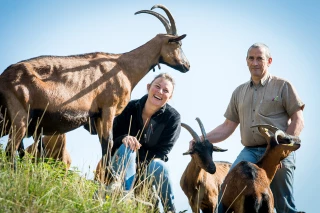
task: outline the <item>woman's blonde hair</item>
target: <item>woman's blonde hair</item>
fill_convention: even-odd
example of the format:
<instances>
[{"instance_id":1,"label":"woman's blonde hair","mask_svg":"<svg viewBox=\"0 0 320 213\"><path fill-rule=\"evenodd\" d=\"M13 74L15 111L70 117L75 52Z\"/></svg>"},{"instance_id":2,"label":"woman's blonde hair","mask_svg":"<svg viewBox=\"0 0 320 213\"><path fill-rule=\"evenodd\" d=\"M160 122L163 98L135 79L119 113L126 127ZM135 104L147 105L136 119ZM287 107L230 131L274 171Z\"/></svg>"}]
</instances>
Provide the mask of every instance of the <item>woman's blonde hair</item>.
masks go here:
<instances>
[{"instance_id":1,"label":"woman's blonde hair","mask_svg":"<svg viewBox=\"0 0 320 213\"><path fill-rule=\"evenodd\" d=\"M158 74L151 82L150 85L152 85L152 84L155 80L159 78L163 78L171 82L173 86L173 90L175 86L175 82L172 76L171 76L167 73L162 73Z\"/></svg>"}]
</instances>

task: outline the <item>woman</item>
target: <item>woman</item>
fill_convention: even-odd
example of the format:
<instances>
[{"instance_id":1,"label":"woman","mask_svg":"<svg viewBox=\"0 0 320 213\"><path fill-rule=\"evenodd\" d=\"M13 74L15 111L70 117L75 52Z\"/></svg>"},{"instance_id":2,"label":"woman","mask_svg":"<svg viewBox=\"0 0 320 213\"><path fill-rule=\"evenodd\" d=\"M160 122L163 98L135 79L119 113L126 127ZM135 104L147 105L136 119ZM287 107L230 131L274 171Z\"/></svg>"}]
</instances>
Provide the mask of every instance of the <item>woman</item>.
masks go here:
<instances>
[{"instance_id":1,"label":"woman","mask_svg":"<svg viewBox=\"0 0 320 213\"><path fill-rule=\"evenodd\" d=\"M121 114L115 118L114 122L113 131L114 145L112 151L113 157L112 163L114 171L120 175L120 171L124 171L124 187L126 191L132 189L136 177L137 169L141 171L146 167L147 177L154 176L152 184L161 189L160 197L165 211L175 212L172 189L169 177L168 169L166 163L168 160L168 154L172 149L180 134L181 127L180 114L172 107L167 103L172 97L174 86L174 81L172 77L165 73L155 77L151 83L147 85L148 94L137 100L131 100Z\"/></svg>"}]
</instances>

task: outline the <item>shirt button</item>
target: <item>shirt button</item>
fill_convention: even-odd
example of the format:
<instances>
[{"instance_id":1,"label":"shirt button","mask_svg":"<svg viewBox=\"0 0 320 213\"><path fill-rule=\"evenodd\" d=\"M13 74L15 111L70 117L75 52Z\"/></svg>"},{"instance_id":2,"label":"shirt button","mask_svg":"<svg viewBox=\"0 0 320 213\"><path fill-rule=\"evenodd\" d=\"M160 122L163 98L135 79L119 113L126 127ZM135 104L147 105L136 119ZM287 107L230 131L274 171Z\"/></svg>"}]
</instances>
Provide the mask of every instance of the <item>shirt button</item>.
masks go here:
<instances>
[{"instance_id":1,"label":"shirt button","mask_svg":"<svg viewBox=\"0 0 320 213\"><path fill-rule=\"evenodd\" d=\"M255 109L252 110L255 111Z\"/></svg>"},{"instance_id":2,"label":"shirt button","mask_svg":"<svg viewBox=\"0 0 320 213\"><path fill-rule=\"evenodd\" d=\"M254 122L254 120L251 121Z\"/></svg>"}]
</instances>

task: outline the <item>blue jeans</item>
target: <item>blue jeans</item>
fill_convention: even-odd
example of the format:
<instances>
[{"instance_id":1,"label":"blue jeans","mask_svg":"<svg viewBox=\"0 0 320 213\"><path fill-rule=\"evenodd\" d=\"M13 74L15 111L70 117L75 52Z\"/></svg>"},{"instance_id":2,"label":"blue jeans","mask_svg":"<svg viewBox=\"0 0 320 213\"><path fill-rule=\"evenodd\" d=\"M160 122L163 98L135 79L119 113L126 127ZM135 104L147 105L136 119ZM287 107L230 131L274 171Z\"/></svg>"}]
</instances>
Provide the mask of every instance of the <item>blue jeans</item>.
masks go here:
<instances>
[{"instance_id":1,"label":"blue jeans","mask_svg":"<svg viewBox=\"0 0 320 213\"><path fill-rule=\"evenodd\" d=\"M174 199L173 193L172 186L169 176L168 168L165 162L159 159L154 159L148 164L147 168L146 177L152 177L152 183L157 189L159 188L161 192L159 196L161 200L163 207L166 211L170 211L175 212ZM131 190L134 184L136 173L136 152L129 149L122 144L115 154L112 159L112 165L115 172L120 175L121 171L124 171L124 190Z\"/></svg>"},{"instance_id":2,"label":"blue jeans","mask_svg":"<svg viewBox=\"0 0 320 213\"><path fill-rule=\"evenodd\" d=\"M294 179L295 161L296 159L295 152L292 152L288 157L281 161L282 165L282 169L278 169L271 183L270 187L273 193L274 199L275 208L278 213L295 213L297 212L293 195L293 185ZM261 147L253 148L248 147L244 147L231 167L230 170L240 162L242 161L246 161L254 163L257 163L265 153L266 148Z\"/></svg>"}]
</instances>

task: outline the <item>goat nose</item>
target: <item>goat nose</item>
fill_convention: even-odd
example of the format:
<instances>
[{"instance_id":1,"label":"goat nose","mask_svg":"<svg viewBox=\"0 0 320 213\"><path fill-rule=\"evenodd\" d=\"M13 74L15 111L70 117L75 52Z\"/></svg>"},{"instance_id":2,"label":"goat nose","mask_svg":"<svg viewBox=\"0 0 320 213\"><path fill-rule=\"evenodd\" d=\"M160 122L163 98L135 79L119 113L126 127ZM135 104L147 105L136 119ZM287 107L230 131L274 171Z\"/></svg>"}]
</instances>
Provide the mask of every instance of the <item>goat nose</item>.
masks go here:
<instances>
[{"instance_id":1,"label":"goat nose","mask_svg":"<svg viewBox=\"0 0 320 213\"><path fill-rule=\"evenodd\" d=\"M182 72L186 72L190 70L190 65L188 61L186 61L183 65L183 69L184 71Z\"/></svg>"}]
</instances>

